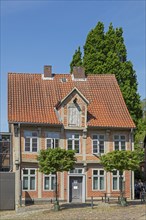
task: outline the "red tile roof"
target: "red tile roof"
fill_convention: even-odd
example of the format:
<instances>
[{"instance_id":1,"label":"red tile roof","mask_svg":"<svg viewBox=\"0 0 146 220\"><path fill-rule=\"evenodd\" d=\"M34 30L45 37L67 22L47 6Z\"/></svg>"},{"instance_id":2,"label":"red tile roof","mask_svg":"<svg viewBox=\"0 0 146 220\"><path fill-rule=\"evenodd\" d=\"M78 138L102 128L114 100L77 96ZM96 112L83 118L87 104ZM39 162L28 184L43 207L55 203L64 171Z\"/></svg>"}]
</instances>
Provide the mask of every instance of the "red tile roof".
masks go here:
<instances>
[{"instance_id":1,"label":"red tile roof","mask_svg":"<svg viewBox=\"0 0 146 220\"><path fill-rule=\"evenodd\" d=\"M120 90L114 75L107 74L105 75L88 75L86 81L73 81L70 74L55 74L53 80L42 80L42 74L24 74L8 73L8 119L9 123L18 122L39 123L56 124L60 124L55 112L54 108L58 102L68 95L75 86L89 102L88 109L88 126L113 127L134 128L135 126L131 118L124 101ZM66 82L62 82L61 78L67 78Z\"/></svg>"}]
</instances>

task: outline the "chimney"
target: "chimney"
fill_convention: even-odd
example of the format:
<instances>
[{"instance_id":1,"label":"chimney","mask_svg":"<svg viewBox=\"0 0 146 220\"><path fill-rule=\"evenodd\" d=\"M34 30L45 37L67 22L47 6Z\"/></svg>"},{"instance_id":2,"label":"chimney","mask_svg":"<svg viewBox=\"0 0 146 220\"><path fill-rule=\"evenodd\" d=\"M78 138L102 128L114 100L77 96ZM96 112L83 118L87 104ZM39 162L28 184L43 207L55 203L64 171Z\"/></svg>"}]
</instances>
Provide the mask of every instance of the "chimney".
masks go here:
<instances>
[{"instance_id":1,"label":"chimney","mask_svg":"<svg viewBox=\"0 0 146 220\"><path fill-rule=\"evenodd\" d=\"M73 67L73 72L72 72L75 79L85 79L85 68L83 67Z\"/></svg>"},{"instance_id":2,"label":"chimney","mask_svg":"<svg viewBox=\"0 0 146 220\"><path fill-rule=\"evenodd\" d=\"M52 77L52 66L50 65L45 65L44 68L44 77Z\"/></svg>"}]
</instances>

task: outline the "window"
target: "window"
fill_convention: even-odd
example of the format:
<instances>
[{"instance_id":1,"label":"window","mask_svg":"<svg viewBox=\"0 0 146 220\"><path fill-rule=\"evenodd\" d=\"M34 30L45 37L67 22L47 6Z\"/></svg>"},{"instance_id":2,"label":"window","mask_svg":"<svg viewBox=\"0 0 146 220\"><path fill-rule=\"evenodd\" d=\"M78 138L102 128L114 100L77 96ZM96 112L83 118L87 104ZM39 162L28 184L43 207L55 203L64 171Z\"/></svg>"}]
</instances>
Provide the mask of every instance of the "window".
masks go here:
<instances>
[{"instance_id":1,"label":"window","mask_svg":"<svg viewBox=\"0 0 146 220\"><path fill-rule=\"evenodd\" d=\"M119 184L121 184L120 179L120 172L116 170L114 170L112 175L113 179L112 177L113 183L113 190L120 190L122 186ZM122 174L122 182L123 180L123 172Z\"/></svg>"},{"instance_id":2,"label":"window","mask_svg":"<svg viewBox=\"0 0 146 220\"><path fill-rule=\"evenodd\" d=\"M67 144L68 150L75 150L77 154L78 152L79 154L80 150L79 135L80 134L68 134L67 137L68 141L67 139Z\"/></svg>"},{"instance_id":3,"label":"window","mask_svg":"<svg viewBox=\"0 0 146 220\"><path fill-rule=\"evenodd\" d=\"M93 153L96 154L100 153L104 153L104 135L100 135L94 134L92 137L93 141L92 139L93 150Z\"/></svg>"},{"instance_id":4,"label":"window","mask_svg":"<svg viewBox=\"0 0 146 220\"><path fill-rule=\"evenodd\" d=\"M80 107L76 104L77 105L74 104L68 107L68 125L71 126L80 126Z\"/></svg>"},{"instance_id":5,"label":"window","mask_svg":"<svg viewBox=\"0 0 146 220\"><path fill-rule=\"evenodd\" d=\"M92 186L93 190L105 190L105 171L101 169L95 169L97 170L93 170L92 183L93 183Z\"/></svg>"},{"instance_id":6,"label":"window","mask_svg":"<svg viewBox=\"0 0 146 220\"><path fill-rule=\"evenodd\" d=\"M81 168L76 168L74 169L69 171L70 174L82 174L83 173L83 169Z\"/></svg>"},{"instance_id":7,"label":"window","mask_svg":"<svg viewBox=\"0 0 146 220\"><path fill-rule=\"evenodd\" d=\"M36 188L36 169L25 169L24 168L22 177L23 179L23 190L35 190Z\"/></svg>"},{"instance_id":8,"label":"window","mask_svg":"<svg viewBox=\"0 0 146 220\"><path fill-rule=\"evenodd\" d=\"M55 190L56 179L55 175L51 174L49 175L44 175L44 190L51 190L49 191L54 190Z\"/></svg>"},{"instance_id":9,"label":"window","mask_svg":"<svg viewBox=\"0 0 146 220\"><path fill-rule=\"evenodd\" d=\"M53 149L59 147L59 133L49 132L47 132L46 135L46 148L48 149L49 148Z\"/></svg>"},{"instance_id":10,"label":"window","mask_svg":"<svg viewBox=\"0 0 146 220\"><path fill-rule=\"evenodd\" d=\"M115 150L126 150L126 143L125 136L121 135L115 135L114 138L114 146Z\"/></svg>"},{"instance_id":11,"label":"window","mask_svg":"<svg viewBox=\"0 0 146 220\"><path fill-rule=\"evenodd\" d=\"M26 131L24 132L25 140L25 151L28 152L37 152L38 150L38 136L37 138L38 134L37 132Z\"/></svg>"}]
</instances>

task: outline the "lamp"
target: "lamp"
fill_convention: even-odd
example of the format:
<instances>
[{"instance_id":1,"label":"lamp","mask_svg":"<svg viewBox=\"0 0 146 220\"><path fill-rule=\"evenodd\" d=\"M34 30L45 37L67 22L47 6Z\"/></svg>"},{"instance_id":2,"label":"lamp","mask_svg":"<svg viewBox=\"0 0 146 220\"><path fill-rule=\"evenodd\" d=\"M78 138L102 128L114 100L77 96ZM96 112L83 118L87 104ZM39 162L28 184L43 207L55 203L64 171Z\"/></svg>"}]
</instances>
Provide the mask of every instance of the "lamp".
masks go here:
<instances>
[{"instance_id":1,"label":"lamp","mask_svg":"<svg viewBox=\"0 0 146 220\"><path fill-rule=\"evenodd\" d=\"M18 171L20 163L20 162L17 158L15 161L16 168Z\"/></svg>"}]
</instances>

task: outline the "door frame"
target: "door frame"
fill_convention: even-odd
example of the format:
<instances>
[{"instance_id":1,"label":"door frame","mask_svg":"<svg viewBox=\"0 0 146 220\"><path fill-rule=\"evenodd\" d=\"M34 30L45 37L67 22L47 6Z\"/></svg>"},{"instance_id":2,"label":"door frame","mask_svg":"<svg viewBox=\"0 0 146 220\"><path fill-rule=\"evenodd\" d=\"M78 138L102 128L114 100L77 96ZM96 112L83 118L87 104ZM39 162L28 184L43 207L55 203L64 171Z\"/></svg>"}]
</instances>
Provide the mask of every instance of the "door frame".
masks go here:
<instances>
[{"instance_id":1,"label":"door frame","mask_svg":"<svg viewBox=\"0 0 146 220\"><path fill-rule=\"evenodd\" d=\"M85 174L68 174L67 189L68 189L67 192L67 201L69 204L70 190L70 177L82 177L82 197L81 202L84 203L85 203L86 191L85 178Z\"/></svg>"}]
</instances>

